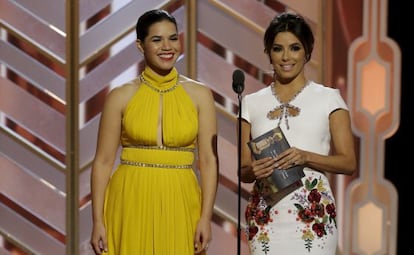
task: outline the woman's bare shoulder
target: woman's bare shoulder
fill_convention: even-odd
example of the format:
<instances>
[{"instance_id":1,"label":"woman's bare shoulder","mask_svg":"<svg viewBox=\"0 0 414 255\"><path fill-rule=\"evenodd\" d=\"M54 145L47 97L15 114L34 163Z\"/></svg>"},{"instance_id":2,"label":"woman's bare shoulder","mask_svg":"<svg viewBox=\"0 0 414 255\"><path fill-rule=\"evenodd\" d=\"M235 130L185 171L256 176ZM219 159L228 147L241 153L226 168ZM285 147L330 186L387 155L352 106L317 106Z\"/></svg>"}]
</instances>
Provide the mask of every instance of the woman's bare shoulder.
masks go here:
<instances>
[{"instance_id":1,"label":"woman's bare shoulder","mask_svg":"<svg viewBox=\"0 0 414 255\"><path fill-rule=\"evenodd\" d=\"M113 103L126 104L135 93L140 85L140 83L139 79L135 79L128 82L115 87L110 90L107 96L107 101L112 101Z\"/></svg>"},{"instance_id":2,"label":"woman's bare shoulder","mask_svg":"<svg viewBox=\"0 0 414 255\"><path fill-rule=\"evenodd\" d=\"M202 96L200 95L206 96L210 96L212 92L210 87L203 83L199 81L195 80L183 75L181 75L180 78L179 83L183 85L187 92L191 94L195 93L198 96Z\"/></svg>"}]
</instances>

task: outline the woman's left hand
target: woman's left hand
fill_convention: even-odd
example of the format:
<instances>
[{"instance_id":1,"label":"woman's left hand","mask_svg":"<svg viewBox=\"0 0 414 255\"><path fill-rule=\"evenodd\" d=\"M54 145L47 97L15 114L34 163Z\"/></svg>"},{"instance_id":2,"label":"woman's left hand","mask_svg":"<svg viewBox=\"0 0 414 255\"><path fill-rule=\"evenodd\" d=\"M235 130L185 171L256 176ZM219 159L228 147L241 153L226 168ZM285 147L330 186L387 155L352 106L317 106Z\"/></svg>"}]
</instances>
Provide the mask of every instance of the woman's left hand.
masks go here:
<instances>
[{"instance_id":1,"label":"woman's left hand","mask_svg":"<svg viewBox=\"0 0 414 255\"><path fill-rule=\"evenodd\" d=\"M278 168L283 169L287 169L293 167L297 165L302 165L306 163L305 158L306 160L306 152L295 147L291 147L279 155L276 159L277 165L278 163Z\"/></svg>"}]
</instances>

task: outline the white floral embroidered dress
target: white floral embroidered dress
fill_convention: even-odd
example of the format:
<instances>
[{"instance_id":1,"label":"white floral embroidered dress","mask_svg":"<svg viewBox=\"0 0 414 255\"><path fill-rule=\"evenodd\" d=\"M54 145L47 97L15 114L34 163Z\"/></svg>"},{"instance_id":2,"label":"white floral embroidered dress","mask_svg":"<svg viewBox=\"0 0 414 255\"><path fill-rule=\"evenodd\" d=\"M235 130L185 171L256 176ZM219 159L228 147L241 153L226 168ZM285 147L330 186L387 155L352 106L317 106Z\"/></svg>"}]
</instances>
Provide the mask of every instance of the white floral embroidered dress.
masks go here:
<instances>
[{"instance_id":1,"label":"white floral embroidered dress","mask_svg":"<svg viewBox=\"0 0 414 255\"><path fill-rule=\"evenodd\" d=\"M328 178L323 174L309 168L305 168L305 175L302 179L303 185L272 206L263 199L266 189L266 183L258 181L254 186L245 213L247 227L246 232L248 237L251 255L274 255L278 254L301 255L305 254L326 255L334 255L336 251L338 236L336 221L336 204L330 186ZM291 146L326 155L330 152L329 114L338 109L349 109L337 89L329 88L311 81L289 104L300 108L300 115L287 117L287 122L281 120L280 125ZM242 100L242 118L251 124L252 139L279 125L279 119L270 120L266 115L271 110L281 104L272 93L270 85L254 93L244 96Z\"/></svg>"}]
</instances>

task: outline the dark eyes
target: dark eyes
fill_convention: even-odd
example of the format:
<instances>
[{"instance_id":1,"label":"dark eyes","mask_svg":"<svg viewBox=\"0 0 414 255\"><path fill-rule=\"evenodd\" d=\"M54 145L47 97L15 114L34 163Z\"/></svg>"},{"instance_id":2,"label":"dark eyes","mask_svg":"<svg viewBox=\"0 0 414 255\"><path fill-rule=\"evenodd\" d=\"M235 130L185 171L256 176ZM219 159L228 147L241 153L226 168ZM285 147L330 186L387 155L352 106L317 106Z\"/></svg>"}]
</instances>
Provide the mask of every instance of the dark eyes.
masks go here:
<instances>
[{"instance_id":1,"label":"dark eyes","mask_svg":"<svg viewBox=\"0 0 414 255\"><path fill-rule=\"evenodd\" d=\"M174 41L180 40L179 39L178 35L174 35L174 36L169 37L169 40ZM160 37L153 37L152 40L152 42L159 42L163 39Z\"/></svg>"},{"instance_id":2,"label":"dark eyes","mask_svg":"<svg viewBox=\"0 0 414 255\"><path fill-rule=\"evenodd\" d=\"M275 46L271 49L273 50L271 51L278 52L282 51L282 48L280 47Z\"/></svg>"},{"instance_id":3,"label":"dark eyes","mask_svg":"<svg viewBox=\"0 0 414 255\"><path fill-rule=\"evenodd\" d=\"M300 45L296 44L292 45L289 48L290 51L294 51L296 52L301 50L303 48ZM275 45L274 47L273 45L272 51L277 52L281 52L283 49L283 47Z\"/></svg>"}]
</instances>

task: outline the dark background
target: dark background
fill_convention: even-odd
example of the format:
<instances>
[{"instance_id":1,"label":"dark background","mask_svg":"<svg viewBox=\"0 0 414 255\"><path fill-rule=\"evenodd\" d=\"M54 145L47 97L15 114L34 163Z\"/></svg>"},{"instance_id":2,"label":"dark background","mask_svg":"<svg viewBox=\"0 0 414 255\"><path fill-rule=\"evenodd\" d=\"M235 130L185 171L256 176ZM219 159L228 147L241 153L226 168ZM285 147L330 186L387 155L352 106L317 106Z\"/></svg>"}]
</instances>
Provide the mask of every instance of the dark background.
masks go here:
<instances>
[{"instance_id":1,"label":"dark background","mask_svg":"<svg viewBox=\"0 0 414 255\"><path fill-rule=\"evenodd\" d=\"M412 138L411 131L413 127L412 121L409 114L410 108L413 108L414 102L409 105L409 100L414 100L412 85L414 72L412 64L414 61L413 49L414 45L410 39L413 35L413 23L412 18L414 14L408 5L411 1L388 0L388 36L400 46L401 52L401 106L400 125L396 133L391 137L386 140L385 148L386 152L385 157L385 178L392 182L397 190L399 198L398 203L399 207L398 214L398 233L397 254L403 254L403 251L410 254L409 240L412 236L413 222L409 214L412 214L409 209L410 203L409 199L410 195L408 187L412 181L411 175L414 170L411 166L414 158L409 146L409 142Z\"/></svg>"}]
</instances>

